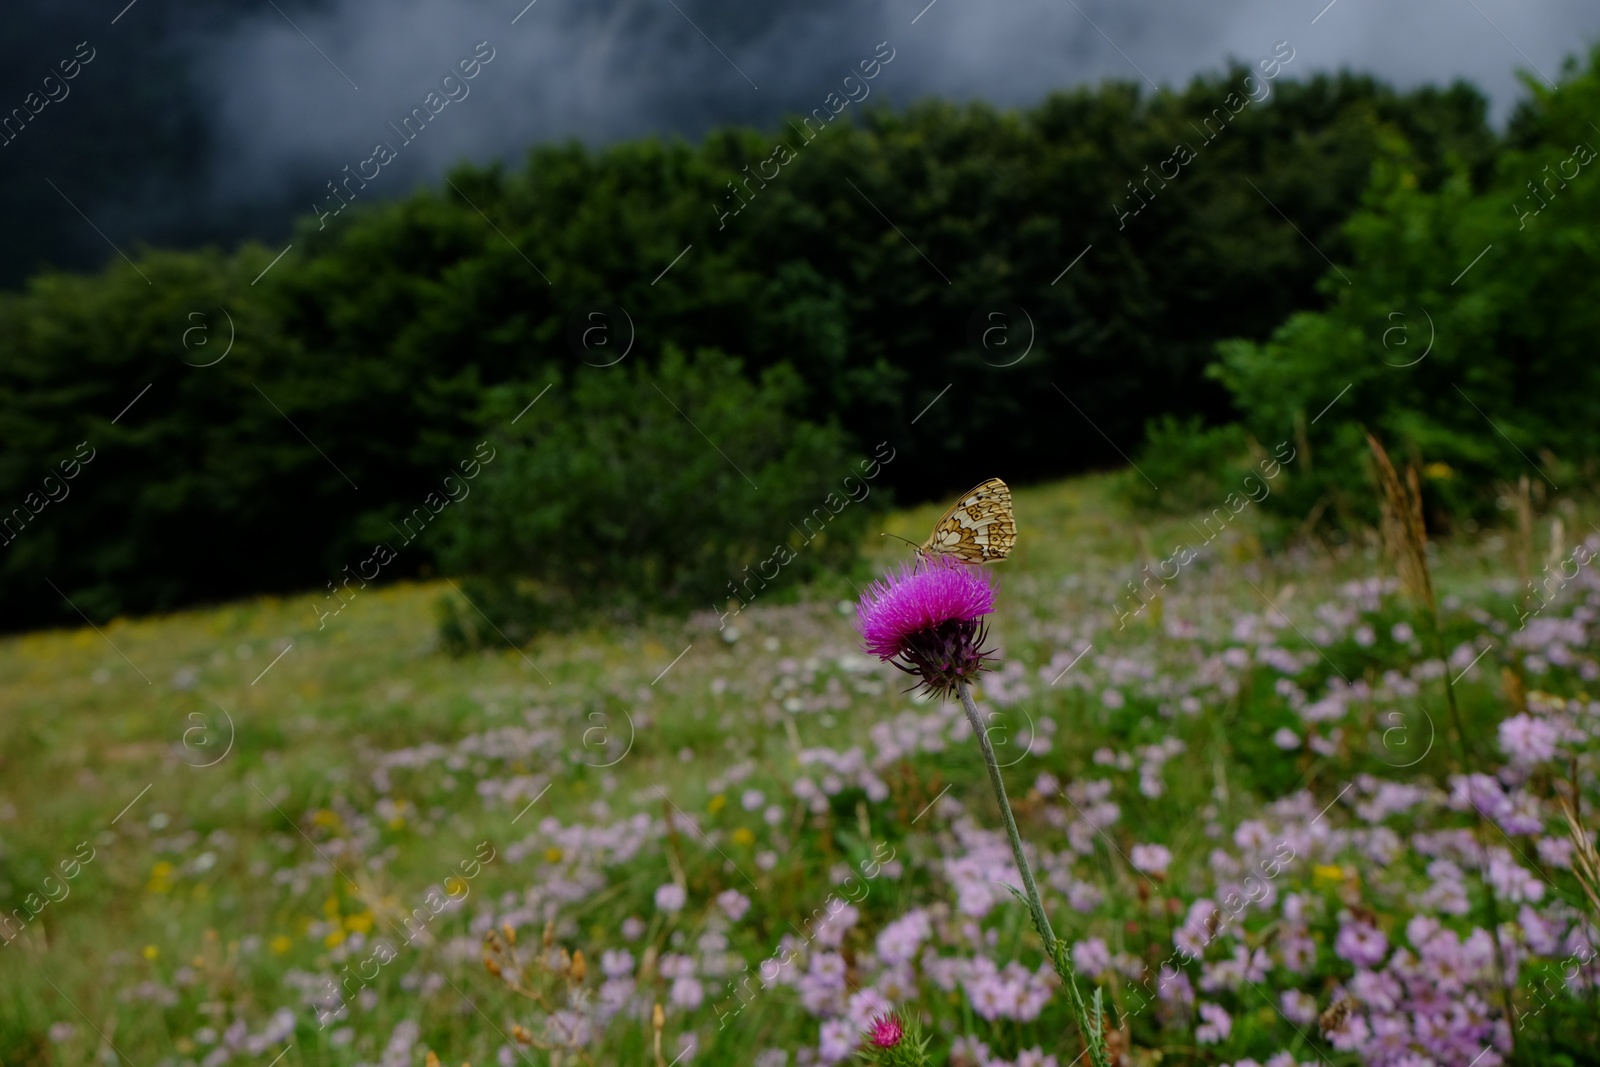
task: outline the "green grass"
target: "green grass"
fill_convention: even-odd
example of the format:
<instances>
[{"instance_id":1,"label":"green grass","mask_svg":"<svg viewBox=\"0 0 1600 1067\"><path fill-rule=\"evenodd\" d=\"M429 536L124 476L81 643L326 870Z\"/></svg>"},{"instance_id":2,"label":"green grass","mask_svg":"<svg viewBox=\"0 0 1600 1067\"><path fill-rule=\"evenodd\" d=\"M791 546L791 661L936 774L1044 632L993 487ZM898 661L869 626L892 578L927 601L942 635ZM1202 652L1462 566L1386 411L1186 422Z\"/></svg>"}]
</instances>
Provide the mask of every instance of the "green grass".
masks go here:
<instances>
[{"instance_id":1,"label":"green grass","mask_svg":"<svg viewBox=\"0 0 1600 1067\"><path fill-rule=\"evenodd\" d=\"M645 943L670 952L717 925L705 917L715 892L738 887L755 902L730 948L758 960L829 894L839 862L857 863L886 840L908 864L901 880L873 883L862 926L872 932L913 904L951 896L936 874L940 856L953 847L947 814L918 815L947 786L981 825L998 826L972 746L912 756L884 773L886 800L846 788L816 814L790 795L802 748L861 745L873 724L928 710L854 649L850 586L841 580L785 605L775 593L718 629L714 612L620 629L561 628L527 646L453 658L439 651L435 608L453 588L438 581L366 589L319 631L315 596L275 598L0 641L0 904L16 909L82 841L95 857L0 955L0 1063L78 1063L118 1052L141 1067L203 1059L193 1034L241 1019L257 1035L279 1008L293 1012L294 1032L228 1061L263 1065L292 1043L284 1065L376 1062L397 1023L416 1019L425 1045L452 1062L488 1063L530 1007L493 981L478 963L468 920L480 907L529 908L520 939L536 942L544 913L523 894L569 863L598 881L557 908L561 943L585 950L592 975L627 915L649 920ZM1019 537L991 628L1007 662L1025 663L1034 692L1017 707L1055 730L1049 752L1009 771L1029 839L1059 842L1030 786L1041 769L1067 781L1095 771L1090 754L1180 737L1187 745L1158 800L1127 796L1116 842L1160 839L1176 853L1175 870L1205 864L1207 818L1233 824L1295 788L1333 786L1372 755L1285 758L1269 738L1295 719L1262 676L1193 717L1164 718L1140 696L1113 710L1084 689L1045 685L1036 672L1064 647L1176 654L1161 625L1177 611L1225 644L1230 619L1272 601L1302 626L1341 583L1382 572L1375 544L1305 547L1269 559L1248 514L1122 632L1109 608L1137 567L1196 537L1187 520L1142 518L1124 510L1108 476L1016 492ZM432 943L404 945L373 983L377 1003L324 1030L286 976L335 973L330 954L352 934L391 930L485 840L497 851L471 883L466 908L431 920ZM697 1031L704 1062L748 1063L761 1048L816 1043L816 1028L788 990L768 992L735 1031L718 1031L708 1002L725 996L707 980L707 1006L672 1014L667 1037ZM1435 562L1442 597L1505 606L1486 584L1515 573L1510 538L1446 544ZM611 823L637 811L670 821L673 835L619 861L582 860L539 826ZM1474 749L1489 759L1503 705L1494 671L1481 671L1463 689ZM387 791L372 778L384 753L476 738L490 750L390 771ZM1371 652L1349 643L1329 647L1330 664L1371 678L1408 657L1383 643ZM646 1062L648 1019L618 1020L598 1062ZM1033 952L1021 908L1000 909L998 951ZM650 895L677 876L690 888L691 907L677 919L656 914ZM881 529L920 541L938 512L932 507L891 515ZM1118 893L1135 885L1104 847L1086 870ZM906 557L907 548L874 532L866 547L873 571ZM752 786L782 809L775 826L738 803ZM1444 739L1414 771L1420 779L1450 769ZM522 776L528 786L503 803L476 789ZM1453 641L1469 640L1476 627L1459 610L1447 612ZM756 771L738 784L715 781L742 760ZM1025 741L1021 717L1006 713L1014 749ZM717 837L713 848L685 822L688 812ZM965 1007L944 1006L964 1027L979 1026ZM65 1021L76 1034L57 1045L47 1031ZM522 731L504 753L491 743L511 728ZM1063 1027L1046 1049L1076 1049ZM1090 927L1082 917L1060 932L1078 938ZM756 862L764 850L781 852L770 870ZM1112 902L1132 924L1138 904Z\"/></svg>"}]
</instances>

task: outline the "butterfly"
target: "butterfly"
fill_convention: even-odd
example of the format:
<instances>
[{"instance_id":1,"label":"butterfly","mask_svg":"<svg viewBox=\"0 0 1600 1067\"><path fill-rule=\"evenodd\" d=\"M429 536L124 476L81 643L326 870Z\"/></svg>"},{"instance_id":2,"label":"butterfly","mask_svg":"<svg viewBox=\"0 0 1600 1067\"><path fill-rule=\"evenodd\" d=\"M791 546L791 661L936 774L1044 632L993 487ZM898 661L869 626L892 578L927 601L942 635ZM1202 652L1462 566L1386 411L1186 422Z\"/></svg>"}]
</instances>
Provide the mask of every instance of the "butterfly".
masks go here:
<instances>
[{"instance_id":1,"label":"butterfly","mask_svg":"<svg viewBox=\"0 0 1600 1067\"><path fill-rule=\"evenodd\" d=\"M968 492L938 520L927 541L917 549L922 558L948 557L963 563L980 564L1005 558L1016 542L1016 528L1009 487L1000 479L991 477Z\"/></svg>"}]
</instances>

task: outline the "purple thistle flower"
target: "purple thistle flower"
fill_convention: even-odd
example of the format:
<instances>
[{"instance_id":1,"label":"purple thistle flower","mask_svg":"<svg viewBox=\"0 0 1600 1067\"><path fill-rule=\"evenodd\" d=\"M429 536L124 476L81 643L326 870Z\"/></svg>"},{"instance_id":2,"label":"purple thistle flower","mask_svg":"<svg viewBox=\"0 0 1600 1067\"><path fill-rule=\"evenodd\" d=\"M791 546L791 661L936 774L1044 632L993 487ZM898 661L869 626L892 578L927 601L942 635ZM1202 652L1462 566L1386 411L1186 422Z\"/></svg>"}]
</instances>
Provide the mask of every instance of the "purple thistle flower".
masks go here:
<instances>
[{"instance_id":1,"label":"purple thistle flower","mask_svg":"<svg viewBox=\"0 0 1600 1067\"><path fill-rule=\"evenodd\" d=\"M981 649L987 633L980 619L994 610L995 592L991 577L979 568L937 558L918 570L908 565L869 586L857 606L858 624L868 652L919 678L929 694L949 694L961 680L969 680L985 667L990 651Z\"/></svg>"},{"instance_id":2,"label":"purple thistle flower","mask_svg":"<svg viewBox=\"0 0 1600 1067\"><path fill-rule=\"evenodd\" d=\"M898 1017L892 1014L878 1016L872 1021L867 1032L870 1042L878 1048L889 1049L897 1047L903 1038L903 1027Z\"/></svg>"}]
</instances>

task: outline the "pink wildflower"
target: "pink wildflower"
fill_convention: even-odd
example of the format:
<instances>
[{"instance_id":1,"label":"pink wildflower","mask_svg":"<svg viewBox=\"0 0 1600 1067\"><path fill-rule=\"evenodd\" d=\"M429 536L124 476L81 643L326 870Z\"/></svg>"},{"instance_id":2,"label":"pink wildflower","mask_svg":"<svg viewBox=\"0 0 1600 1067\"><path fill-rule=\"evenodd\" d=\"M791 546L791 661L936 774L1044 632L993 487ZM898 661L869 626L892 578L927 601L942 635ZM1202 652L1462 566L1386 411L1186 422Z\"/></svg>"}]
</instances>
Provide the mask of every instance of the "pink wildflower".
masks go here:
<instances>
[{"instance_id":1,"label":"pink wildflower","mask_svg":"<svg viewBox=\"0 0 1600 1067\"><path fill-rule=\"evenodd\" d=\"M1347 917L1341 917L1341 925L1335 939L1335 952L1341 957L1362 968L1373 967L1383 962L1387 955L1389 946L1386 936L1371 924L1361 921L1353 921Z\"/></svg>"},{"instance_id":2,"label":"pink wildflower","mask_svg":"<svg viewBox=\"0 0 1600 1067\"><path fill-rule=\"evenodd\" d=\"M657 889L654 897L656 906L659 910L670 913L674 913L682 909L687 901L686 891L683 887L673 883L665 883Z\"/></svg>"},{"instance_id":3,"label":"pink wildflower","mask_svg":"<svg viewBox=\"0 0 1600 1067\"><path fill-rule=\"evenodd\" d=\"M729 889L717 895L716 901L730 920L737 922L747 913L751 905L750 899L737 890Z\"/></svg>"},{"instance_id":4,"label":"pink wildflower","mask_svg":"<svg viewBox=\"0 0 1600 1067\"><path fill-rule=\"evenodd\" d=\"M1133 867L1140 871L1153 874L1164 875L1171 863L1172 855L1168 849L1158 844L1134 844L1131 850L1130 860Z\"/></svg>"},{"instance_id":5,"label":"pink wildflower","mask_svg":"<svg viewBox=\"0 0 1600 1067\"><path fill-rule=\"evenodd\" d=\"M1201 1003L1198 1010L1203 1022L1195 1031L1195 1038L1198 1044L1213 1044L1226 1040L1231 1032L1232 1020L1228 1012L1220 1006L1212 1003Z\"/></svg>"},{"instance_id":6,"label":"pink wildflower","mask_svg":"<svg viewBox=\"0 0 1600 1067\"><path fill-rule=\"evenodd\" d=\"M1112 966L1111 952L1103 939L1095 937L1076 942L1072 947L1071 955L1078 971L1092 979L1096 979Z\"/></svg>"},{"instance_id":7,"label":"pink wildflower","mask_svg":"<svg viewBox=\"0 0 1600 1067\"><path fill-rule=\"evenodd\" d=\"M1511 756L1513 763L1529 766L1554 758L1558 750L1560 731L1551 723L1533 718L1525 713L1504 720L1499 726L1499 739L1501 747Z\"/></svg>"}]
</instances>

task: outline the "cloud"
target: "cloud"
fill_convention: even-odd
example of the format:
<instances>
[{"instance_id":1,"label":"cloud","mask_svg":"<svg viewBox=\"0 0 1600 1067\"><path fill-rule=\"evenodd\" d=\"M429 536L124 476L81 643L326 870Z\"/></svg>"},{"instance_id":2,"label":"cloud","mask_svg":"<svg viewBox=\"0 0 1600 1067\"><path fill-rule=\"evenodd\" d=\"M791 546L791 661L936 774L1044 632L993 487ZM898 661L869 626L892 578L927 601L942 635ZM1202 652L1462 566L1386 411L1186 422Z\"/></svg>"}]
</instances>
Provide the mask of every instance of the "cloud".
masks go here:
<instances>
[{"instance_id":1,"label":"cloud","mask_svg":"<svg viewBox=\"0 0 1600 1067\"><path fill-rule=\"evenodd\" d=\"M898 56L874 87L879 98L902 104L925 94L1027 106L1054 89L1121 78L1179 87L1196 73L1218 70L1230 57L1252 60L1286 39L1296 48L1295 75L1347 67L1368 71L1403 88L1467 78L1491 96L1494 118L1503 120L1522 92L1514 71L1533 66L1558 79L1562 59L1600 35L1600 6L1565 0L1525 8L1512 0L1420 0L1404 5L1371 0L1240 0L1177 4L1170 0L933 0L820 0L816 2L752 3L747 0L538 0L524 11L523 0L334 0L318 10L253 13L205 44L200 77L212 109L213 187L222 200L248 200L304 185L308 202L343 165L363 159L478 41L488 41L496 57L473 83L470 97L445 109L405 151L387 195L436 176L458 159L518 159L531 143L572 138L595 144L648 135L697 137L720 122L776 123L786 111L809 111L880 41L889 40Z\"/></svg>"}]
</instances>

